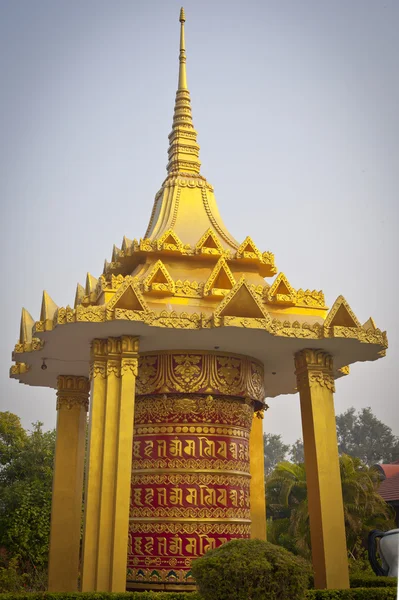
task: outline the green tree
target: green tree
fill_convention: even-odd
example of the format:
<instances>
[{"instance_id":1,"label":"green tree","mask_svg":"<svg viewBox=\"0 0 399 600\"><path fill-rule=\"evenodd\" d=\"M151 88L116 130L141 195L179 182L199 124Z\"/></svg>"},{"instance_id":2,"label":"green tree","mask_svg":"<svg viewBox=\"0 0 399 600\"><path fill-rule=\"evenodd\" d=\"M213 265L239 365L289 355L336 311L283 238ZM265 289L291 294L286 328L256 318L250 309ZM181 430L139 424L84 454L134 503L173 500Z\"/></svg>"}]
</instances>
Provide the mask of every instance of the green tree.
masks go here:
<instances>
[{"instance_id":1,"label":"green tree","mask_svg":"<svg viewBox=\"0 0 399 600\"><path fill-rule=\"evenodd\" d=\"M303 442L301 439L297 439L295 443L291 446L289 454L292 462L296 463L297 464L303 463L305 461L304 454L304 447Z\"/></svg>"},{"instance_id":2,"label":"green tree","mask_svg":"<svg viewBox=\"0 0 399 600\"><path fill-rule=\"evenodd\" d=\"M280 435L267 433L263 435L264 451L264 465L265 475L268 475L275 467L278 463L284 460L286 455L289 450L289 446L283 443Z\"/></svg>"},{"instance_id":3,"label":"green tree","mask_svg":"<svg viewBox=\"0 0 399 600\"><path fill-rule=\"evenodd\" d=\"M360 409L357 414L353 406L343 413L337 415L336 420L337 436L339 453L359 458L363 462L369 466L382 462L389 463L399 459L399 437L394 435L391 428L380 421L372 412L371 407ZM291 447L289 454L292 461L296 463L300 463L304 462L303 442L299 438Z\"/></svg>"},{"instance_id":4,"label":"green tree","mask_svg":"<svg viewBox=\"0 0 399 600\"><path fill-rule=\"evenodd\" d=\"M0 418L0 544L10 556L15 556L22 563L38 566L47 564L50 524L52 482L55 441L55 431L44 432L40 422L34 423L32 431L26 431L22 428L19 417L8 412L1 412Z\"/></svg>"},{"instance_id":5,"label":"green tree","mask_svg":"<svg viewBox=\"0 0 399 600\"><path fill-rule=\"evenodd\" d=\"M399 458L399 437L394 435L391 428L380 421L372 412L370 407L361 409L357 414L354 407L353 407L336 417L338 445L340 453L344 453L358 458L369 466L381 462L391 463Z\"/></svg>"},{"instance_id":6,"label":"green tree","mask_svg":"<svg viewBox=\"0 0 399 600\"><path fill-rule=\"evenodd\" d=\"M266 485L267 493L267 515L273 522L269 521L268 538L271 542L283 545L288 549L306 558L310 558L310 536L305 465L284 462L279 464L267 479ZM348 549L351 555L355 556L365 542L369 531L374 528L386 530L394 527L393 512L390 506L384 502L377 492L379 481L378 474L374 468L370 468L357 458L353 458L343 454L340 458L340 464L346 535Z\"/></svg>"}]
</instances>

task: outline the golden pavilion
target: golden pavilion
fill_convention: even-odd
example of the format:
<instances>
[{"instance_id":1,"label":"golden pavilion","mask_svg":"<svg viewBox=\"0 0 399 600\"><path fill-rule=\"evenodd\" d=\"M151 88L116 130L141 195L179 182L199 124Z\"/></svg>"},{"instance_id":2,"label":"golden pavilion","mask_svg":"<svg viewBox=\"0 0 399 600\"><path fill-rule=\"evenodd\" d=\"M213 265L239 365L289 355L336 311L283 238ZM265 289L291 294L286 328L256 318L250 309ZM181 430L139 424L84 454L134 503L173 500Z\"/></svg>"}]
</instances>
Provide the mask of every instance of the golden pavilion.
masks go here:
<instances>
[{"instance_id":1,"label":"golden pavilion","mask_svg":"<svg viewBox=\"0 0 399 600\"><path fill-rule=\"evenodd\" d=\"M167 176L155 198L147 230L140 240L124 238L120 248L114 246L111 259L97 279L88 273L85 286L78 284L74 307L58 307L44 291L39 321L35 321L26 309L22 309L20 336L14 350L11 377L27 385L56 388L57 431L50 538L49 587L51 591L77 591L79 577L82 591L122 591L128 589L194 589L191 560L233 538L266 537L262 422L266 397L300 393L315 585L320 588L344 588L349 586L346 546L333 397L335 379L348 374L350 363L375 360L385 355L388 338L370 319L362 325L342 295L327 309L322 291L293 288L285 274L277 271L272 252L261 250L250 237L237 241L225 227L216 204L213 187L201 173L197 132L194 128L187 80L184 30L185 16L182 8L178 84L168 152ZM82 496L84 500L83 548L80 552ZM89 434L84 482L87 411Z\"/></svg>"}]
</instances>

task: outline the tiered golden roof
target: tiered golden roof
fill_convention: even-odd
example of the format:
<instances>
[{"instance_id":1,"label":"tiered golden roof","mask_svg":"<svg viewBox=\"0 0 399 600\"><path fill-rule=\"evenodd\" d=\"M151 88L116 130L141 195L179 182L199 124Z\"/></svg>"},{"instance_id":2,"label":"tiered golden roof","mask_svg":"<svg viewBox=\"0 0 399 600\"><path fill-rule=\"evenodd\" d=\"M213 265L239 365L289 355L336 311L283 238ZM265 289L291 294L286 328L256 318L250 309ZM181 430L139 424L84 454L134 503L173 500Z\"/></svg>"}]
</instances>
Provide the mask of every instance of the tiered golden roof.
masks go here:
<instances>
[{"instance_id":1,"label":"tiered golden roof","mask_svg":"<svg viewBox=\"0 0 399 600\"><path fill-rule=\"evenodd\" d=\"M371 318L362 326L343 297L339 296L329 312L322 291L294 289L283 272L271 284L264 280L277 274L273 253L260 250L249 236L239 244L228 231L219 215L212 187L200 173L199 148L192 118L190 95L187 86L184 27L185 17L183 9L180 15L181 24L178 86L168 153L167 176L156 196L145 237L138 240L124 237L120 249L114 245L111 262L105 261L104 271L97 279L88 273L85 286L77 285L74 307L58 307L44 291L40 320L35 322L26 309L22 311L20 338L12 355L16 364L11 369L11 376L26 384L56 387L56 376L64 372L88 375L90 339L125 334L141 336L141 351L179 348L218 349L256 356L265 363L266 387L269 396L294 392L296 388L292 355L304 347L323 348L334 356L337 377L347 372L347 364L362 360L374 360L384 355L387 344L386 334L378 329ZM44 358L47 370L39 370Z\"/></svg>"}]
</instances>

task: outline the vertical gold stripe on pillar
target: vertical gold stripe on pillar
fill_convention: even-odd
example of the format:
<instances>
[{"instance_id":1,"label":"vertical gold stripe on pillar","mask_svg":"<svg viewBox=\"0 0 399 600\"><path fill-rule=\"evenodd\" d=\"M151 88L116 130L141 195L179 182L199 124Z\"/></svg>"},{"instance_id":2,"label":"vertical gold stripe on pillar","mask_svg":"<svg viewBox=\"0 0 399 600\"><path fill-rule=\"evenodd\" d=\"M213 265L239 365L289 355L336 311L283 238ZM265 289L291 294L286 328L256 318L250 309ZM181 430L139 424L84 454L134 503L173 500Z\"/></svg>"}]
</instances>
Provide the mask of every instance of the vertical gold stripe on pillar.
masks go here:
<instances>
[{"instance_id":1,"label":"vertical gold stripe on pillar","mask_svg":"<svg viewBox=\"0 0 399 600\"><path fill-rule=\"evenodd\" d=\"M265 491L264 468L263 420L263 411L259 411L254 414L251 430L249 443L250 449L250 472L251 476L250 485L250 501L251 523L251 538L266 540L266 504Z\"/></svg>"},{"instance_id":2,"label":"vertical gold stripe on pillar","mask_svg":"<svg viewBox=\"0 0 399 600\"><path fill-rule=\"evenodd\" d=\"M300 395L305 458L311 535L312 556L315 575L315 587L332 589L349 588L348 567L343 506L333 396L334 386L332 357L321 350L306 349L296 354L295 359L297 382Z\"/></svg>"},{"instance_id":3,"label":"vertical gold stripe on pillar","mask_svg":"<svg viewBox=\"0 0 399 600\"><path fill-rule=\"evenodd\" d=\"M120 338L108 338L107 377L107 383L103 443L103 456L101 474L100 502L98 532L98 553L96 573L96 591L109 591L111 579L110 560L112 545L114 522L115 492L117 457L117 447L119 412L120 390L121 386L120 371Z\"/></svg>"},{"instance_id":4,"label":"vertical gold stripe on pillar","mask_svg":"<svg viewBox=\"0 0 399 600\"><path fill-rule=\"evenodd\" d=\"M60 375L57 380L57 430L53 484L50 540L48 589L52 592L72 592L78 590L79 556L84 463L86 418L88 403L89 381L86 377L68 376Z\"/></svg>"},{"instance_id":5,"label":"vertical gold stripe on pillar","mask_svg":"<svg viewBox=\"0 0 399 600\"><path fill-rule=\"evenodd\" d=\"M135 386L138 369L138 339L130 336L122 336L121 341L121 384L118 421L118 430L116 456L115 506L114 510L115 520L112 534L111 567L111 583L110 590L114 592L121 592L126 590L126 573L127 563L130 498L134 412Z\"/></svg>"},{"instance_id":6,"label":"vertical gold stripe on pillar","mask_svg":"<svg viewBox=\"0 0 399 600\"><path fill-rule=\"evenodd\" d=\"M82 591L94 591L96 587L96 578L100 500L101 467L103 458L103 442L106 394L107 389L106 374L107 340L94 339L91 346L91 396L92 400L90 409L88 451L86 466L84 523L82 574Z\"/></svg>"}]
</instances>

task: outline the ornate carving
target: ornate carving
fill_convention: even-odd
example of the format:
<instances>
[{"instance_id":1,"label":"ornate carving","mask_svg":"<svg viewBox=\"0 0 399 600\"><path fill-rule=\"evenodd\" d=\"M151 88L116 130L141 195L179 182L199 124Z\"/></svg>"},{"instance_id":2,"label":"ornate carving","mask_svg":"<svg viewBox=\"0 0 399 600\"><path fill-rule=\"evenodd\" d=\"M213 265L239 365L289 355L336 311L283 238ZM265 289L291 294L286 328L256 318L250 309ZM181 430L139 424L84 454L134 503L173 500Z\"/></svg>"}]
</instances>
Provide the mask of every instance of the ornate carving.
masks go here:
<instances>
[{"instance_id":1,"label":"ornate carving","mask_svg":"<svg viewBox=\"0 0 399 600\"><path fill-rule=\"evenodd\" d=\"M131 519L129 530L133 533L182 533L191 534L195 533L202 534L210 534L214 533L223 534L229 534L239 536L250 536L250 524L243 523L209 522L202 522L198 523L194 522L177 523L171 522L142 522Z\"/></svg>"},{"instance_id":2,"label":"ornate carving","mask_svg":"<svg viewBox=\"0 0 399 600\"><path fill-rule=\"evenodd\" d=\"M261 253L255 244L250 236L247 236L240 246L238 248L234 257L240 260L259 262L262 262L263 257Z\"/></svg>"},{"instance_id":3,"label":"ornate carving","mask_svg":"<svg viewBox=\"0 0 399 600\"><path fill-rule=\"evenodd\" d=\"M179 279L175 283L175 295L178 296L197 298L202 298L203 295L204 283L195 281L191 281L185 280L184 282Z\"/></svg>"},{"instance_id":4,"label":"ornate carving","mask_svg":"<svg viewBox=\"0 0 399 600\"><path fill-rule=\"evenodd\" d=\"M208 255L212 257L219 257L223 255L224 251L222 246L215 234L215 233L210 227L201 237L197 243L195 247L195 252L199 254Z\"/></svg>"},{"instance_id":5,"label":"ornate carving","mask_svg":"<svg viewBox=\"0 0 399 600\"><path fill-rule=\"evenodd\" d=\"M347 327L355 327L361 328L361 324L347 302L343 296L339 296L333 305L325 320L324 325L325 329L331 328L336 326Z\"/></svg>"},{"instance_id":6,"label":"ornate carving","mask_svg":"<svg viewBox=\"0 0 399 600\"><path fill-rule=\"evenodd\" d=\"M138 359L136 358L122 358L121 363L121 372L122 376L128 373L130 373L137 377L138 371Z\"/></svg>"},{"instance_id":7,"label":"ornate carving","mask_svg":"<svg viewBox=\"0 0 399 600\"><path fill-rule=\"evenodd\" d=\"M137 395L169 392L190 393L200 392L207 394L212 393L224 395L231 395L244 398L248 397L262 403L265 396L263 366L259 361L248 357L230 354L203 352L170 352L166 352L142 354L139 360L139 370L136 391Z\"/></svg>"},{"instance_id":8,"label":"ornate carving","mask_svg":"<svg viewBox=\"0 0 399 600\"><path fill-rule=\"evenodd\" d=\"M265 308L262 304L260 299L250 288L243 277L235 285L227 296L223 299L214 312L214 324L217 325L217 318L222 317L229 317L240 318L248 320L246 323L240 322L236 325L234 321L224 321L224 324L230 324L236 326L250 326L250 319L259 319L264 320L264 328L271 329L271 319Z\"/></svg>"},{"instance_id":9,"label":"ornate carving","mask_svg":"<svg viewBox=\"0 0 399 600\"><path fill-rule=\"evenodd\" d=\"M227 264L226 260L222 256L215 266L204 287L204 296L224 296L234 287L236 282L230 269Z\"/></svg>"},{"instance_id":10,"label":"ornate carving","mask_svg":"<svg viewBox=\"0 0 399 600\"><path fill-rule=\"evenodd\" d=\"M333 393L335 390L333 371L333 360L331 356L323 350L313 349L303 349L295 355L295 363L297 380L299 391L303 385L307 385L311 388L317 386L325 387Z\"/></svg>"},{"instance_id":11,"label":"ornate carving","mask_svg":"<svg viewBox=\"0 0 399 600\"><path fill-rule=\"evenodd\" d=\"M116 359L108 359L107 362L107 376L108 378L111 374L118 378L121 376L121 368L120 361Z\"/></svg>"},{"instance_id":12,"label":"ornate carving","mask_svg":"<svg viewBox=\"0 0 399 600\"><path fill-rule=\"evenodd\" d=\"M274 304L291 305L295 305L297 296L296 291L291 285L286 277L284 273L280 273L272 285L268 290L266 294L266 300L270 303Z\"/></svg>"},{"instance_id":13,"label":"ornate carving","mask_svg":"<svg viewBox=\"0 0 399 600\"><path fill-rule=\"evenodd\" d=\"M158 260L154 265L149 274L145 279L143 283L144 291L148 293L154 293L158 295L164 294L169 295L174 294L175 290L175 286L173 281L170 275L161 260Z\"/></svg>"},{"instance_id":14,"label":"ornate carving","mask_svg":"<svg viewBox=\"0 0 399 600\"><path fill-rule=\"evenodd\" d=\"M165 395L160 397L152 395L136 396L135 420L136 426L169 422L170 424L183 422L200 423L211 423L215 425L232 424L239 427L250 429L252 422L253 408L247 404L241 402L228 396L219 396L214 399L211 395L205 396L196 394L184 395ZM140 379L140 367L138 379Z\"/></svg>"},{"instance_id":15,"label":"ornate carving","mask_svg":"<svg viewBox=\"0 0 399 600\"><path fill-rule=\"evenodd\" d=\"M11 366L10 371L10 377L17 377L28 372L30 369L30 365L21 362L17 362L16 364Z\"/></svg>"},{"instance_id":16,"label":"ornate carving","mask_svg":"<svg viewBox=\"0 0 399 600\"><path fill-rule=\"evenodd\" d=\"M181 254L183 251L183 244L177 235L172 229L168 229L156 242L157 250L170 253L177 253Z\"/></svg>"},{"instance_id":17,"label":"ornate carving","mask_svg":"<svg viewBox=\"0 0 399 600\"><path fill-rule=\"evenodd\" d=\"M298 289L296 295L296 306L314 307L321 308L325 308L325 302L324 293L320 290L321 291L313 290L308 290Z\"/></svg>"},{"instance_id":18,"label":"ornate carving","mask_svg":"<svg viewBox=\"0 0 399 600\"><path fill-rule=\"evenodd\" d=\"M88 396L90 387L89 380L85 377L66 375L59 375L57 379L57 410L64 408L70 410L74 408L79 408L83 407L87 412L89 403Z\"/></svg>"}]
</instances>

